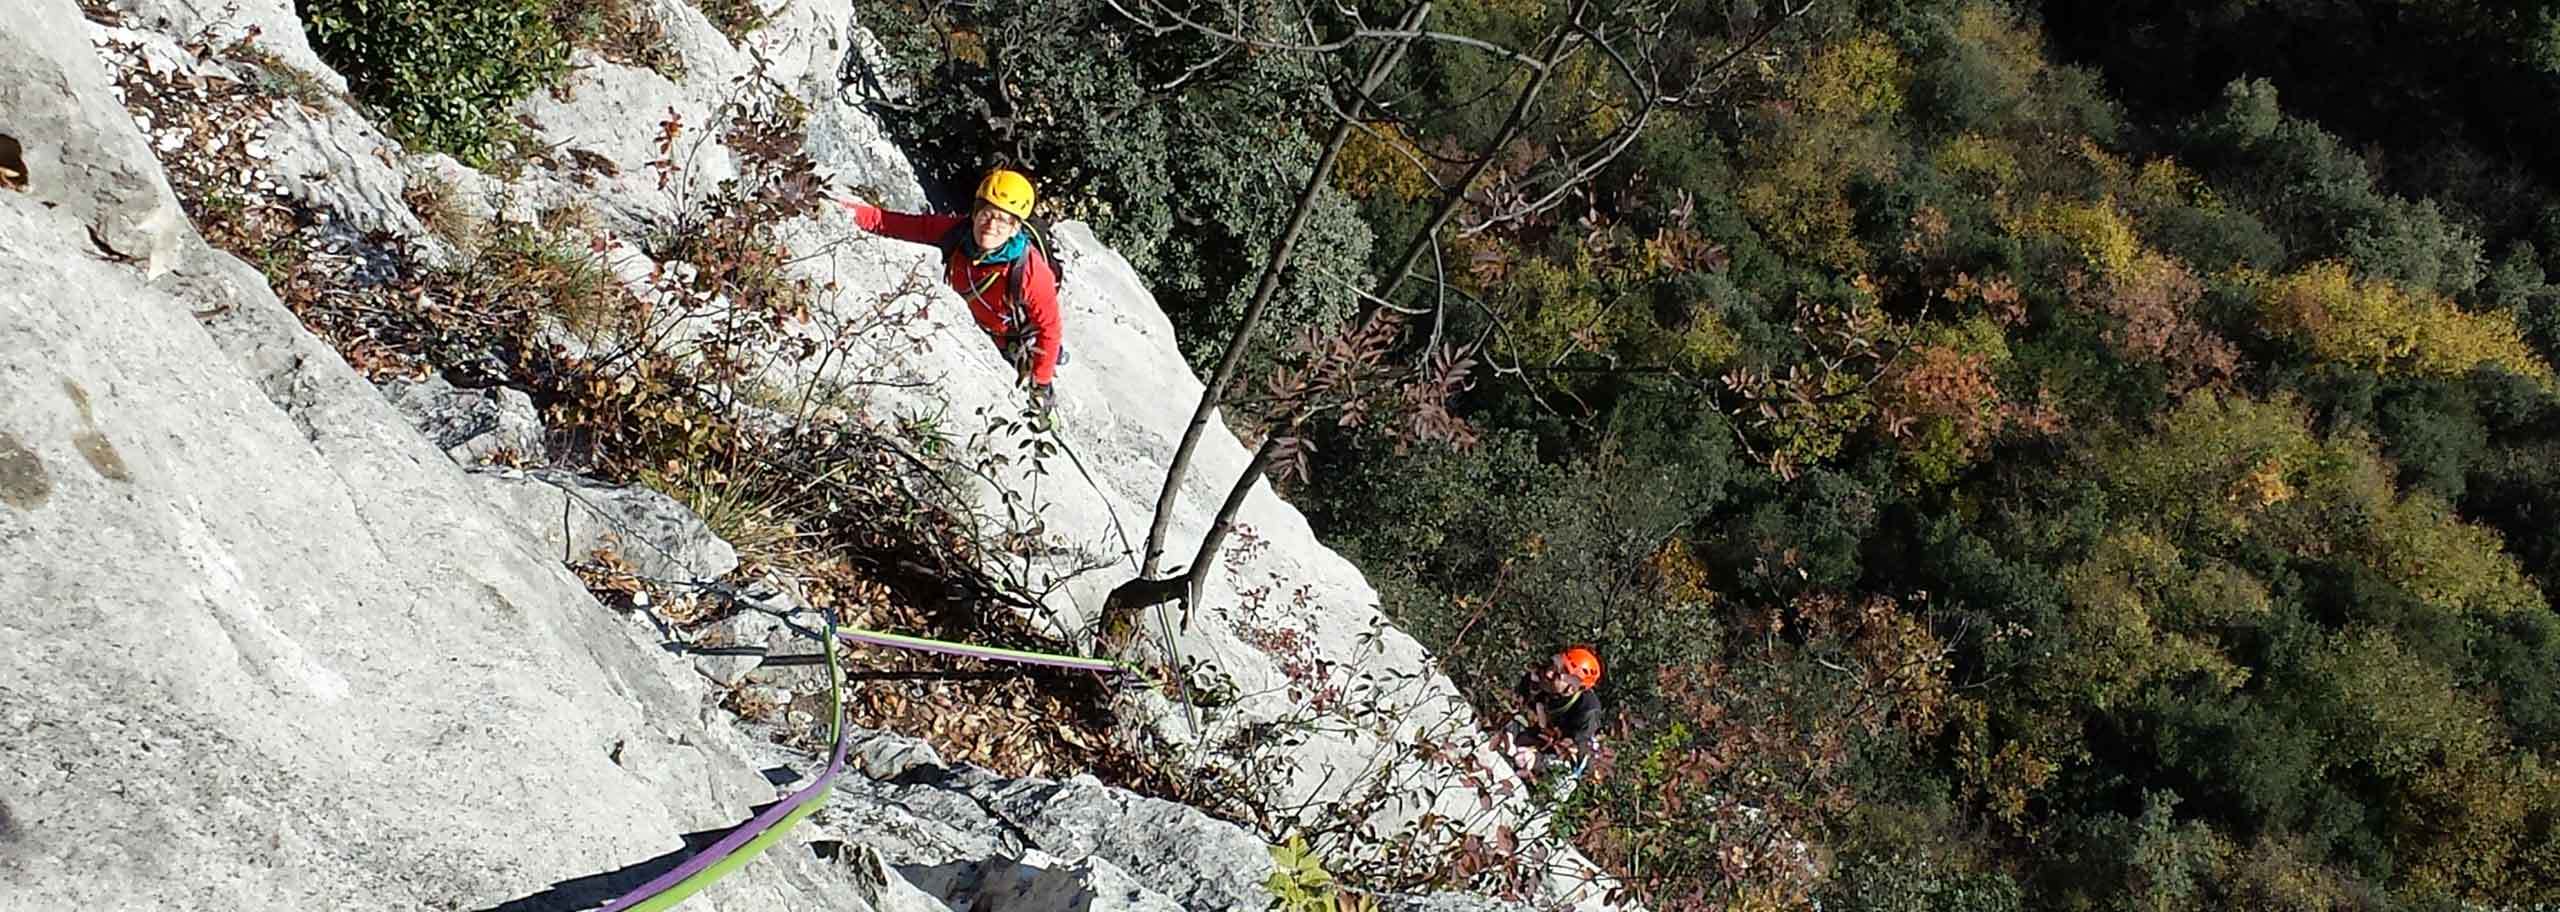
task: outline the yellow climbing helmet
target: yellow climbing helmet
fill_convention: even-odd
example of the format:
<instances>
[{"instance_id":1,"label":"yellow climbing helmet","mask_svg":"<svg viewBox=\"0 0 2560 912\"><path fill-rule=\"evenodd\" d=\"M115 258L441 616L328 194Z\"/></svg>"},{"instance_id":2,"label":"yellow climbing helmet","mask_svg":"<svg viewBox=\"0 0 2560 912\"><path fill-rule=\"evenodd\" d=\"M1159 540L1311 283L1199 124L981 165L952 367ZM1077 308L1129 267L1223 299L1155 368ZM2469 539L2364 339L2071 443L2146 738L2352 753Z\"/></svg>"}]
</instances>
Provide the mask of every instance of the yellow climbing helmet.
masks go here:
<instances>
[{"instance_id":1,"label":"yellow climbing helmet","mask_svg":"<svg viewBox=\"0 0 2560 912\"><path fill-rule=\"evenodd\" d=\"M1030 217L1036 195L1029 177L1020 172L1004 168L997 168L989 171L977 187L976 198L1016 217L1026 219Z\"/></svg>"}]
</instances>

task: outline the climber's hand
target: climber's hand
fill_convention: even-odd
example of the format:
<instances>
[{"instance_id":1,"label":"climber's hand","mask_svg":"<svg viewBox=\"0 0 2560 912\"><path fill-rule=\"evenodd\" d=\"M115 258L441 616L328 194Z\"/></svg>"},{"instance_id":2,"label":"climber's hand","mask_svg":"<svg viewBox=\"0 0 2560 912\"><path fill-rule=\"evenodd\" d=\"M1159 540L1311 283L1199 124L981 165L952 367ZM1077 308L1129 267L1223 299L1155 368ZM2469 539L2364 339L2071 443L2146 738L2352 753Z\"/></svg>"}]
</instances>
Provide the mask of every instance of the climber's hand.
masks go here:
<instances>
[{"instance_id":1,"label":"climber's hand","mask_svg":"<svg viewBox=\"0 0 2560 912\"><path fill-rule=\"evenodd\" d=\"M1054 394L1052 384L1032 384L1030 394L1030 399L1033 409L1044 417L1052 412L1054 405Z\"/></svg>"}]
</instances>

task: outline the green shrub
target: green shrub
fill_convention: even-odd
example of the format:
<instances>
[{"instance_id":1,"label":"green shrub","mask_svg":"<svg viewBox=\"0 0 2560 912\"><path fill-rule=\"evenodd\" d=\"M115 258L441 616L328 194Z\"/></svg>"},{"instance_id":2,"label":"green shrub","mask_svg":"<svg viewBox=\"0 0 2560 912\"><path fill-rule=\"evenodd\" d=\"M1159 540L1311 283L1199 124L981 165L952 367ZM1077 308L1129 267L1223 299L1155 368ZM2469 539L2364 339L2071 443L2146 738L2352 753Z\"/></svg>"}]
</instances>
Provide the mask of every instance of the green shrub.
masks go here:
<instances>
[{"instance_id":1,"label":"green shrub","mask_svg":"<svg viewBox=\"0 0 2560 912\"><path fill-rule=\"evenodd\" d=\"M2385 454L2396 463L2402 485L2432 493L2449 501L2460 501L2465 491L2465 472L2484 457L2490 442L2489 433L2475 407L2473 399L2462 385L2448 381L2409 380L2393 384L2379 404L2377 417Z\"/></svg>"},{"instance_id":2,"label":"green shrub","mask_svg":"<svg viewBox=\"0 0 2560 912\"><path fill-rule=\"evenodd\" d=\"M2286 261L2284 243L2257 218L2243 211L2177 205L2152 213L2147 221L2155 242L2165 251L2209 275L2234 267L2247 266L2264 270L2278 268Z\"/></svg>"},{"instance_id":3,"label":"green shrub","mask_svg":"<svg viewBox=\"0 0 2560 912\"><path fill-rule=\"evenodd\" d=\"M1377 906L1374 898L1346 891L1324 865L1319 855L1300 837L1293 836L1288 842L1269 848L1275 869L1263 885L1274 896L1274 912L1375 912Z\"/></svg>"},{"instance_id":4,"label":"green shrub","mask_svg":"<svg viewBox=\"0 0 2560 912\"><path fill-rule=\"evenodd\" d=\"M2433 201L2411 201L2393 196L2382 202L2367 222L2349 230L2345 243L2348 257L2369 271L2414 286L2430 288L2449 295L2466 292L2481 280L2484 270L2484 242L2467 227L2447 217Z\"/></svg>"},{"instance_id":5,"label":"green shrub","mask_svg":"<svg viewBox=\"0 0 2560 912\"><path fill-rule=\"evenodd\" d=\"M2140 816L2131 818L2117 813L2098 814L2079 822L2064 847L2072 862L2048 870L2047 893L2037 905L2050 908L2085 908L2142 912L2215 909L2210 892L2218 883L2216 875L2232 848L2219 835L2199 823L2178 820L2173 811L2178 799L2172 792L2145 791Z\"/></svg>"},{"instance_id":6,"label":"green shrub","mask_svg":"<svg viewBox=\"0 0 2560 912\"><path fill-rule=\"evenodd\" d=\"M2023 891L2004 874L1942 870L1921 861L1858 858L1845 865L1825 891L1823 907L1848 912L2015 912L2023 907Z\"/></svg>"},{"instance_id":7,"label":"green shrub","mask_svg":"<svg viewBox=\"0 0 2560 912\"><path fill-rule=\"evenodd\" d=\"M477 168L505 158L519 130L508 111L520 97L557 79L566 69L569 44L553 21L554 0L302 0L301 13L315 50L347 79L357 99L378 110L394 134L412 147L449 153Z\"/></svg>"}]
</instances>

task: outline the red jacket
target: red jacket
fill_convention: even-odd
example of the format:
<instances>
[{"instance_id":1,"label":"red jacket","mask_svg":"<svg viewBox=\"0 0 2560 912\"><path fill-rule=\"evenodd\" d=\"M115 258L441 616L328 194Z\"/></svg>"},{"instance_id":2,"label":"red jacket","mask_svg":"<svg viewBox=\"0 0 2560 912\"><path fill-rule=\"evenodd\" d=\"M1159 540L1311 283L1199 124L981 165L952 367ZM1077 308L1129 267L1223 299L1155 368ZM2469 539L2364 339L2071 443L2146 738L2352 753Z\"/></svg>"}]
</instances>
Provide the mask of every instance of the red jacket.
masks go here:
<instances>
[{"instance_id":1,"label":"red jacket","mask_svg":"<svg viewBox=\"0 0 2560 912\"><path fill-rule=\"evenodd\" d=\"M966 255L946 255L946 281L967 303L974 320L998 341L1027 331L1012 324L1012 302L1004 300L1008 295L1007 269L1018 266L1026 271L1020 308L1028 317L1035 340L1032 368L1034 382L1044 386L1052 382L1063 336L1055 272L1036 245L1014 263L974 263ZM857 202L841 201L865 231L910 242L940 247L954 230L965 230L968 219L961 216L893 212Z\"/></svg>"}]
</instances>

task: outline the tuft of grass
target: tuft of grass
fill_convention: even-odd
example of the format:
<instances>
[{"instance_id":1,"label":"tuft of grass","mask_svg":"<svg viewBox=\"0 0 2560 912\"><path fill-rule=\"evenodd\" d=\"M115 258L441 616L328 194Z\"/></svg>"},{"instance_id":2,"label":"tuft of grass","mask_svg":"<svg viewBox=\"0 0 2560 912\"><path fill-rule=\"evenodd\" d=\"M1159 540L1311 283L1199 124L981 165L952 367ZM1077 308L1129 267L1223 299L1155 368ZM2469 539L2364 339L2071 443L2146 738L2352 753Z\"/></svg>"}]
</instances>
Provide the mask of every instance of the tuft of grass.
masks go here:
<instances>
[{"instance_id":1,"label":"tuft of grass","mask_svg":"<svg viewBox=\"0 0 2560 912\"><path fill-rule=\"evenodd\" d=\"M763 9L760 0L698 0L697 7L720 31L734 43L742 40L745 36L770 24L772 16Z\"/></svg>"},{"instance_id":2,"label":"tuft of grass","mask_svg":"<svg viewBox=\"0 0 2560 912\"><path fill-rule=\"evenodd\" d=\"M344 99L316 74L292 65L248 38L226 48L226 55L238 62L248 65L252 72L252 85L263 94L292 102L311 112L326 112L342 104Z\"/></svg>"},{"instance_id":3,"label":"tuft of grass","mask_svg":"<svg viewBox=\"0 0 2560 912\"><path fill-rule=\"evenodd\" d=\"M640 473L640 480L683 503L704 521L711 530L735 549L743 562L765 567L796 568L825 554L815 534L804 531L792 518L814 508L800 492L808 485L750 458L730 461L726 469L696 462L682 463L675 472L652 470Z\"/></svg>"},{"instance_id":4,"label":"tuft of grass","mask_svg":"<svg viewBox=\"0 0 2560 912\"><path fill-rule=\"evenodd\" d=\"M486 239L482 224L465 209L459 198L459 191L450 183L440 178L428 175L414 177L403 193L403 200L429 231L466 253L476 252Z\"/></svg>"},{"instance_id":5,"label":"tuft of grass","mask_svg":"<svg viewBox=\"0 0 2560 912\"><path fill-rule=\"evenodd\" d=\"M572 240L592 236L600 231L600 222L593 210L582 204L571 203L547 208L537 214L537 225L541 231L562 239Z\"/></svg>"},{"instance_id":6,"label":"tuft of grass","mask_svg":"<svg viewBox=\"0 0 2560 912\"><path fill-rule=\"evenodd\" d=\"M482 278L488 296L504 303L507 308L556 318L568 331L589 342L598 341L621 327L640 305L591 250L567 233L547 230L544 226L502 222L481 252L473 272Z\"/></svg>"}]
</instances>

